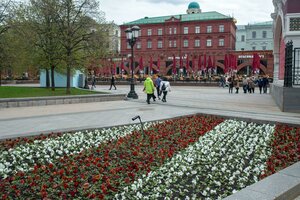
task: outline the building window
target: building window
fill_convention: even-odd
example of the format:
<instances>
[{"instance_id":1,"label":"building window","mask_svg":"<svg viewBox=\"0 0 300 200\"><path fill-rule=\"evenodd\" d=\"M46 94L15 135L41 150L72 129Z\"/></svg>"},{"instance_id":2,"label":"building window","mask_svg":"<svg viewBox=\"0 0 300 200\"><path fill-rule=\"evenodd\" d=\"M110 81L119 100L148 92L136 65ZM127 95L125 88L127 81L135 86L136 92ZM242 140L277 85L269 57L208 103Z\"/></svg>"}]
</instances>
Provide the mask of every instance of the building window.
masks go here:
<instances>
[{"instance_id":1,"label":"building window","mask_svg":"<svg viewBox=\"0 0 300 200\"><path fill-rule=\"evenodd\" d=\"M242 35L241 37L241 41L244 42L245 42L245 35Z\"/></svg>"},{"instance_id":2,"label":"building window","mask_svg":"<svg viewBox=\"0 0 300 200\"><path fill-rule=\"evenodd\" d=\"M172 47L172 42L173 41L169 40L169 47Z\"/></svg>"},{"instance_id":3,"label":"building window","mask_svg":"<svg viewBox=\"0 0 300 200\"><path fill-rule=\"evenodd\" d=\"M141 42L139 41L138 40L136 48L139 49L141 49Z\"/></svg>"},{"instance_id":4,"label":"building window","mask_svg":"<svg viewBox=\"0 0 300 200\"><path fill-rule=\"evenodd\" d=\"M183 46L186 47L188 47L188 40L186 39L185 38Z\"/></svg>"},{"instance_id":5,"label":"building window","mask_svg":"<svg viewBox=\"0 0 300 200\"><path fill-rule=\"evenodd\" d=\"M174 28L174 34L178 33L177 32L177 30L175 26Z\"/></svg>"},{"instance_id":6,"label":"building window","mask_svg":"<svg viewBox=\"0 0 300 200\"><path fill-rule=\"evenodd\" d=\"M212 45L212 39L207 39L206 47L207 45L207 47L211 47Z\"/></svg>"},{"instance_id":7,"label":"building window","mask_svg":"<svg viewBox=\"0 0 300 200\"><path fill-rule=\"evenodd\" d=\"M212 31L212 26L207 26L207 33L211 33Z\"/></svg>"},{"instance_id":8,"label":"building window","mask_svg":"<svg viewBox=\"0 0 300 200\"><path fill-rule=\"evenodd\" d=\"M252 38L256 38L256 31L253 31L252 34Z\"/></svg>"},{"instance_id":9,"label":"building window","mask_svg":"<svg viewBox=\"0 0 300 200\"><path fill-rule=\"evenodd\" d=\"M177 43L175 39L173 45L175 47L177 47Z\"/></svg>"},{"instance_id":10,"label":"building window","mask_svg":"<svg viewBox=\"0 0 300 200\"><path fill-rule=\"evenodd\" d=\"M252 50L256 50L256 47L254 46L253 45Z\"/></svg>"},{"instance_id":11,"label":"building window","mask_svg":"<svg viewBox=\"0 0 300 200\"><path fill-rule=\"evenodd\" d=\"M158 40L157 48L162 48L162 40Z\"/></svg>"},{"instance_id":12,"label":"building window","mask_svg":"<svg viewBox=\"0 0 300 200\"><path fill-rule=\"evenodd\" d=\"M188 34L188 27L184 27L184 34Z\"/></svg>"},{"instance_id":13,"label":"building window","mask_svg":"<svg viewBox=\"0 0 300 200\"><path fill-rule=\"evenodd\" d=\"M152 35L152 29L148 29L147 31L147 35L150 36Z\"/></svg>"},{"instance_id":14,"label":"building window","mask_svg":"<svg viewBox=\"0 0 300 200\"><path fill-rule=\"evenodd\" d=\"M195 33L198 34L200 33L200 26L196 26L195 29Z\"/></svg>"},{"instance_id":15,"label":"building window","mask_svg":"<svg viewBox=\"0 0 300 200\"><path fill-rule=\"evenodd\" d=\"M153 41L149 40L147 42L147 48L152 48L152 42Z\"/></svg>"},{"instance_id":16,"label":"building window","mask_svg":"<svg viewBox=\"0 0 300 200\"><path fill-rule=\"evenodd\" d=\"M244 51L244 48L241 48L241 51Z\"/></svg>"},{"instance_id":17,"label":"building window","mask_svg":"<svg viewBox=\"0 0 300 200\"><path fill-rule=\"evenodd\" d=\"M262 33L262 37L265 38L267 38L267 31L263 31Z\"/></svg>"},{"instance_id":18,"label":"building window","mask_svg":"<svg viewBox=\"0 0 300 200\"><path fill-rule=\"evenodd\" d=\"M195 47L200 47L200 39L196 39L195 42Z\"/></svg>"},{"instance_id":19,"label":"building window","mask_svg":"<svg viewBox=\"0 0 300 200\"><path fill-rule=\"evenodd\" d=\"M138 36L141 36L142 34L141 35L142 31L140 30L139 29Z\"/></svg>"},{"instance_id":20,"label":"building window","mask_svg":"<svg viewBox=\"0 0 300 200\"><path fill-rule=\"evenodd\" d=\"M224 39L222 38L220 39L219 40L219 46L224 46Z\"/></svg>"},{"instance_id":21,"label":"building window","mask_svg":"<svg viewBox=\"0 0 300 200\"><path fill-rule=\"evenodd\" d=\"M162 35L162 29L160 29L162 28L158 29L158 35Z\"/></svg>"},{"instance_id":22,"label":"building window","mask_svg":"<svg viewBox=\"0 0 300 200\"><path fill-rule=\"evenodd\" d=\"M219 32L224 32L224 25L219 25Z\"/></svg>"},{"instance_id":23,"label":"building window","mask_svg":"<svg viewBox=\"0 0 300 200\"><path fill-rule=\"evenodd\" d=\"M300 17L291 17L290 20L289 27L289 31L300 31Z\"/></svg>"},{"instance_id":24,"label":"building window","mask_svg":"<svg viewBox=\"0 0 300 200\"><path fill-rule=\"evenodd\" d=\"M128 42L126 42L127 46L127 49L131 49L131 47Z\"/></svg>"},{"instance_id":25,"label":"building window","mask_svg":"<svg viewBox=\"0 0 300 200\"><path fill-rule=\"evenodd\" d=\"M266 50L266 46L262 46L262 50Z\"/></svg>"},{"instance_id":26,"label":"building window","mask_svg":"<svg viewBox=\"0 0 300 200\"><path fill-rule=\"evenodd\" d=\"M172 34L172 28L169 28L169 34Z\"/></svg>"}]
</instances>

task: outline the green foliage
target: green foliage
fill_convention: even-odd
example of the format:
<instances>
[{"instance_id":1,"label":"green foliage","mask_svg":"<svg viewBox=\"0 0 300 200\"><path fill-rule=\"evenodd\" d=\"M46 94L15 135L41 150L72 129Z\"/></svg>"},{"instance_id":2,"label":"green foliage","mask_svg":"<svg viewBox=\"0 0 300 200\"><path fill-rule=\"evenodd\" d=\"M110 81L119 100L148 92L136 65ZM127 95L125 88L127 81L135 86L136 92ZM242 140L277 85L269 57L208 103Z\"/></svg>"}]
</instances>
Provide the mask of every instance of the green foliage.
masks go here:
<instances>
[{"instance_id":1,"label":"green foliage","mask_svg":"<svg viewBox=\"0 0 300 200\"><path fill-rule=\"evenodd\" d=\"M55 92L50 89L46 88L26 87L15 87L7 86L3 86L1 87L0 88L0 98L12 98L31 97L50 96L61 96L65 95L65 88L56 88ZM69 95L75 95L94 94L101 93L87 90L83 90L75 88L71 88L71 94Z\"/></svg>"}]
</instances>

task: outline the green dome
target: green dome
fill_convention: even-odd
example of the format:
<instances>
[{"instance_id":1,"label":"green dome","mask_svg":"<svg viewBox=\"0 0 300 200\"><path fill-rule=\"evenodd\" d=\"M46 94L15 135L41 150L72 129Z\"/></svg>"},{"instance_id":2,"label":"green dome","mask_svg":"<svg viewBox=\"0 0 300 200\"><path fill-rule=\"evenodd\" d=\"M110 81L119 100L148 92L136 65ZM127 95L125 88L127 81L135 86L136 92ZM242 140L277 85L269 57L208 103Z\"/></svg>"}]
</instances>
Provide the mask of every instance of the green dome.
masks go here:
<instances>
[{"instance_id":1,"label":"green dome","mask_svg":"<svg viewBox=\"0 0 300 200\"><path fill-rule=\"evenodd\" d=\"M196 2L191 2L188 7L188 9L200 9L200 7L198 3Z\"/></svg>"}]
</instances>

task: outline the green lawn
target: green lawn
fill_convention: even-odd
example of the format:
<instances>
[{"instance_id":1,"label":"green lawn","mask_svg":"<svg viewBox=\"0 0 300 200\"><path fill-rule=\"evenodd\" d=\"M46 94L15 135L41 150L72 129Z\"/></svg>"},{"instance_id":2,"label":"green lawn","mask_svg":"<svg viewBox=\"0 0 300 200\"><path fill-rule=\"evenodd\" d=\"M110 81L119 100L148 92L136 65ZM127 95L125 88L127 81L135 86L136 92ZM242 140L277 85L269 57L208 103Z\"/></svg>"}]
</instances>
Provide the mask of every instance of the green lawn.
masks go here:
<instances>
[{"instance_id":1,"label":"green lawn","mask_svg":"<svg viewBox=\"0 0 300 200\"><path fill-rule=\"evenodd\" d=\"M55 91L52 91L51 88L47 88L29 87L24 87L4 86L0 86L0 98L12 98L31 97L51 96L62 96L66 95L66 88L55 88ZM83 90L75 88L71 88L71 95L77 95L94 94L98 94L101 92L96 92L87 90Z\"/></svg>"}]
</instances>

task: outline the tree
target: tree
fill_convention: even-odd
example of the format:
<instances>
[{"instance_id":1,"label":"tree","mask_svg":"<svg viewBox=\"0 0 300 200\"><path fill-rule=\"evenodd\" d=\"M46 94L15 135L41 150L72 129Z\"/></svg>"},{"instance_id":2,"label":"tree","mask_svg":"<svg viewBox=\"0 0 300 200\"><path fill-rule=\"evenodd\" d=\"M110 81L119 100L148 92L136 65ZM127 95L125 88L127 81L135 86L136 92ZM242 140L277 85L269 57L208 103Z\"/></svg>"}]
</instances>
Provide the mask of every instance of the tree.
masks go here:
<instances>
[{"instance_id":1,"label":"tree","mask_svg":"<svg viewBox=\"0 0 300 200\"><path fill-rule=\"evenodd\" d=\"M70 95L70 82L71 70L79 66L86 58L85 52L84 50L87 46L88 42L94 33L93 29L97 24L103 22L103 19L99 12L99 3L95 0L58 0L59 4L58 9L53 9L53 13L56 15L55 17L60 34L60 41L64 49L64 53L63 60L65 61L67 70L67 86L66 93Z\"/></svg>"},{"instance_id":2,"label":"tree","mask_svg":"<svg viewBox=\"0 0 300 200\"><path fill-rule=\"evenodd\" d=\"M7 31L9 27L7 22L9 18L10 14L10 10L12 5L12 1L10 0L2 0L0 3L0 41L0 45L3 44L2 35ZM0 85L1 87L2 77L2 68L4 68L5 63L3 63L5 56L5 54L3 46L0 46L0 81Z\"/></svg>"},{"instance_id":3,"label":"tree","mask_svg":"<svg viewBox=\"0 0 300 200\"><path fill-rule=\"evenodd\" d=\"M41 57L45 66L46 72L46 79L48 78L48 69L51 69L51 87L54 92L55 89L54 70L56 66L60 63L60 60L62 52L62 46L59 40L58 41L59 36L59 32L55 17L58 16L52 11L57 9L58 5L56 0L31 0L30 3L28 15L29 23L32 27L38 37L37 38L36 45L41 51ZM48 82L47 87L49 83Z\"/></svg>"}]
</instances>

